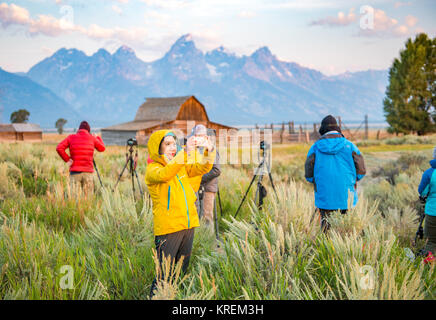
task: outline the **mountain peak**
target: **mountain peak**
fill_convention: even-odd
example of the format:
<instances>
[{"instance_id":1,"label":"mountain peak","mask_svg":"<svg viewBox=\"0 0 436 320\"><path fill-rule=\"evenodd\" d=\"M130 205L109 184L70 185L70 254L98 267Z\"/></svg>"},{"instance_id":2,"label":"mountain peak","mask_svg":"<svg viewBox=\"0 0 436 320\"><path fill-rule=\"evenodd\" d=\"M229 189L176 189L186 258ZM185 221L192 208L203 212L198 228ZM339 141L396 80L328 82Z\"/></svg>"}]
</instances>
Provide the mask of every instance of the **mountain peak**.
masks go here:
<instances>
[{"instance_id":1,"label":"mountain peak","mask_svg":"<svg viewBox=\"0 0 436 320\"><path fill-rule=\"evenodd\" d=\"M251 56L255 61L265 63L272 63L276 58L271 52L267 46L263 46L255 51Z\"/></svg>"},{"instance_id":2,"label":"mountain peak","mask_svg":"<svg viewBox=\"0 0 436 320\"><path fill-rule=\"evenodd\" d=\"M92 56L97 57L110 57L110 53L105 49L103 48L101 48Z\"/></svg>"},{"instance_id":3,"label":"mountain peak","mask_svg":"<svg viewBox=\"0 0 436 320\"><path fill-rule=\"evenodd\" d=\"M57 57L61 56L62 57L81 56L86 56L86 55L83 51L75 49L76 48L68 49L67 49L64 47L60 49L53 54L52 57Z\"/></svg>"},{"instance_id":4,"label":"mountain peak","mask_svg":"<svg viewBox=\"0 0 436 320\"><path fill-rule=\"evenodd\" d=\"M115 56L122 55L126 56L127 55L131 55L136 56L135 51L131 48L125 45L121 45L114 54Z\"/></svg>"},{"instance_id":5,"label":"mountain peak","mask_svg":"<svg viewBox=\"0 0 436 320\"><path fill-rule=\"evenodd\" d=\"M226 48L221 45L217 48L211 51L210 53L216 53L221 55L234 56L235 56L235 53L231 52L230 50Z\"/></svg>"},{"instance_id":6,"label":"mountain peak","mask_svg":"<svg viewBox=\"0 0 436 320\"><path fill-rule=\"evenodd\" d=\"M177 41L178 42L193 42L193 38L192 34L188 33L189 34L186 34L180 37Z\"/></svg>"},{"instance_id":7,"label":"mountain peak","mask_svg":"<svg viewBox=\"0 0 436 320\"><path fill-rule=\"evenodd\" d=\"M188 57L194 58L192 57L198 58L204 54L198 49L196 47L192 39L192 34L186 34L181 37L172 45L170 49L166 54L164 58L173 61L178 61L182 58L185 59Z\"/></svg>"},{"instance_id":8,"label":"mountain peak","mask_svg":"<svg viewBox=\"0 0 436 320\"><path fill-rule=\"evenodd\" d=\"M268 56L273 57L273 56L270 50L267 46L263 46L256 50L252 55L253 56Z\"/></svg>"},{"instance_id":9,"label":"mountain peak","mask_svg":"<svg viewBox=\"0 0 436 320\"><path fill-rule=\"evenodd\" d=\"M181 36L173 45L171 49L176 48L181 48L185 47L190 48L195 48L195 46L192 35L190 34L186 34L182 36Z\"/></svg>"}]
</instances>

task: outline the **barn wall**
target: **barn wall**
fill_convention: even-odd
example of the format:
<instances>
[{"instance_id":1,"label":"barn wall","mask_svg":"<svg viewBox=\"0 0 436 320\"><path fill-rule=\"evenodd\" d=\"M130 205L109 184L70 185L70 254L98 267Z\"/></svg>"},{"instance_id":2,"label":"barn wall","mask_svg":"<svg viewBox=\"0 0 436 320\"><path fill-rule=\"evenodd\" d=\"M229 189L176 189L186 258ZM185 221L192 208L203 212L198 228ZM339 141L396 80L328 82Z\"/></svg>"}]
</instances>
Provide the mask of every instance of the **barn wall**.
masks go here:
<instances>
[{"instance_id":1,"label":"barn wall","mask_svg":"<svg viewBox=\"0 0 436 320\"><path fill-rule=\"evenodd\" d=\"M0 141L16 141L16 136L15 132L0 132Z\"/></svg>"},{"instance_id":2,"label":"barn wall","mask_svg":"<svg viewBox=\"0 0 436 320\"><path fill-rule=\"evenodd\" d=\"M118 131L102 130L101 133L102 139L105 145L118 145L125 146L127 142L128 139L137 137L136 136L137 131Z\"/></svg>"},{"instance_id":3,"label":"barn wall","mask_svg":"<svg viewBox=\"0 0 436 320\"><path fill-rule=\"evenodd\" d=\"M23 137L24 141L33 141L42 140L42 132L23 132Z\"/></svg>"},{"instance_id":4,"label":"barn wall","mask_svg":"<svg viewBox=\"0 0 436 320\"><path fill-rule=\"evenodd\" d=\"M201 104L195 99L191 97L191 98L186 101L181 107L178 114L177 119L178 120L184 120L207 121L207 115L205 110Z\"/></svg>"}]
</instances>

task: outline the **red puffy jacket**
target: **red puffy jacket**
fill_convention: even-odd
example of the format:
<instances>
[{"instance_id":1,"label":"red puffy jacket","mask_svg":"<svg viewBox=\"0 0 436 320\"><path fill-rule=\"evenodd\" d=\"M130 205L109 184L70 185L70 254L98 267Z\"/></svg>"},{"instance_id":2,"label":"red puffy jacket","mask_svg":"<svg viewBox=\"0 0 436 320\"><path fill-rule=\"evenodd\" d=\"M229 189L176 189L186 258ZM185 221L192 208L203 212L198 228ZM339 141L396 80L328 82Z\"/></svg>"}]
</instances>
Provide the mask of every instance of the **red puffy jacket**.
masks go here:
<instances>
[{"instance_id":1,"label":"red puffy jacket","mask_svg":"<svg viewBox=\"0 0 436 320\"><path fill-rule=\"evenodd\" d=\"M88 131L84 129L79 129L76 134L69 135L68 137L58 144L56 150L62 159L67 162L71 159L74 161L70 168L70 172L72 171L83 172L94 172L93 164L94 148L101 152L105 151L105 147L101 137L91 135ZM64 151L69 147L70 156Z\"/></svg>"}]
</instances>

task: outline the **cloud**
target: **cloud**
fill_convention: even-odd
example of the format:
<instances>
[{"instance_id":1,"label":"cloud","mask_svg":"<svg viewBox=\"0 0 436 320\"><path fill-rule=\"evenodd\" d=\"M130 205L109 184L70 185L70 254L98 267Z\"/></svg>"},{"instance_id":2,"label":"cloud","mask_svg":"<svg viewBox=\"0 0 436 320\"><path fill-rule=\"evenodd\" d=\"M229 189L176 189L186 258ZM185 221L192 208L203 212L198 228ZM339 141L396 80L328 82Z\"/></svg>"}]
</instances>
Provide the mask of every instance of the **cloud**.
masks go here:
<instances>
[{"instance_id":1,"label":"cloud","mask_svg":"<svg viewBox=\"0 0 436 320\"><path fill-rule=\"evenodd\" d=\"M111 6L111 9L116 13L120 15L121 15L123 11L122 10L120 7L114 4L114 5Z\"/></svg>"},{"instance_id":2,"label":"cloud","mask_svg":"<svg viewBox=\"0 0 436 320\"><path fill-rule=\"evenodd\" d=\"M0 19L1 23L4 28L14 24L25 25L29 23L30 19L30 15L27 9L18 6L14 4L9 5L6 3L0 3Z\"/></svg>"},{"instance_id":3,"label":"cloud","mask_svg":"<svg viewBox=\"0 0 436 320\"><path fill-rule=\"evenodd\" d=\"M359 28L359 29L356 35L363 37L401 37L410 35L414 33L411 27L415 27L418 22L417 18L411 15L406 16L404 23L401 23L396 19L387 15L386 12L380 9L375 9L369 6L362 6L360 9L360 15L356 15L354 12L354 8L350 9L348 15L341 11L335 16L330 16L313 21L308 25L313 26L344 27L355 23Z\"/></svg>"},{"instance_id":4,"label":"cloud","mask_svg":"<svg viewBox=\"0 0 436 320\"><path fill-rule=\"evenodd\" d=\"M405 21L408 27L412 27L416 25L418 21L419 20L415 17L411 15L407 15L405 19Z\"/></svg>"},{"instance_id":5,"label":"cloud","mask_svg":"<svg viewBox=\"0 0 436 320\"><path fill-rule=\"evenodd\" d=\"M137 41L143 41L148 34L147 30L141 27L121 28L120 27L106 28L93 24L88 27L84 27L79 25L75 25L71 16L66 15L66 18L58 19L52 16L46 15L38 15L36 19L31 18L27 9L18 6L14 4L9 5L3 2L0 6L0 20L2 28L7 28L12 25L19 25L24 27L30 36L44 35L54 37L72 33L81 34L93 39L110 40L116 40L127 43L133 43Z\"/></svg>"},{"instance_id":6,"label":"cloud","mask_svg":"<svg viewBox=\"0 0 436 320\"><path fill-rule=\"evenodd\" d=\"M187 7L191 4L193 4L188 1L184 0L164 0L166 1L158 0L141 0L141 2L145 3L147 6L161 9L165 9L174 10L181 9Z\"/></svg>"},{"instance_id":7,"label":"cloud","mask_svg":"<svg viewBox=\"0 0 436 320\"><path fill-rule=\"evenodd\" d=\"M355 13L354 14L355 9L351 8L346 16L342 11L338 12L337 16L330 16L318 20L312 21L309 25L313 26L318 25L339 26L346 26L351 24L357 20L357 17Z\"/></svg>"},{"instance_id":8,"label":"cloud","mask_svg":"<svg viewBox=\"0 0 436 320\"><path fill-rule=\"evenodd\" d=\"M245 10L241 12L238 15L238 17L243 18L252 18L256 16L256 13L252 11L247 11Z\"/></svg>"},{"instance_id":9,"label":"cloud","mask_svg":"<svg viewBox=\"0 0 436 320\"><path fill-rule=\"evenodd\" d=\"M339 4L334 1L318 0L296 0L292 1L288 1L276 3L273 3L265 5L266 8L275 9L299 9L306 10L324 8L328 8L337 7L338 5Z\"/></svg>"},{"instance_id":10,"label":"cloud","mask_svg":"<svg viewBox=\"0 0 436 320\"><path fill-rule=\"evenodd\" d=\"M405 6L411 6L412 4L412 2L411 1L407 2L403 2L399 1L394 3L394 8L397 8L395 9Z\"/></svg>"},{"instance_id":11,"label":"cloud","mask_svg":"<svg viewBox=\"0 0 436 320\"><path fill-rule=\"evenodd\" d=\"M147 10L144 15L144 23L152 27L156 27L168 29L171 28L176 28L180 27L180 25L178 21L178 19L173 18L171 15L157 11L158 10Z\"/></svg>"},{"instance_id":12,"label":"cloud","mask_svg":"<svg viewBox=\"0 0 436 320\"><path fill-rule=\"evenodd\" d=\"M372 37L400 37L409 35L413 32L409 27L413 26L418 22L417 18L410 16L406 16L406 24L399 24L398 20L394 18L388 16L383 10L379 9L373 9L373 25L369 27L362 27L362 22L360 25L360 29L357 35L359 36Z\"/></svg>"}]
</instances>

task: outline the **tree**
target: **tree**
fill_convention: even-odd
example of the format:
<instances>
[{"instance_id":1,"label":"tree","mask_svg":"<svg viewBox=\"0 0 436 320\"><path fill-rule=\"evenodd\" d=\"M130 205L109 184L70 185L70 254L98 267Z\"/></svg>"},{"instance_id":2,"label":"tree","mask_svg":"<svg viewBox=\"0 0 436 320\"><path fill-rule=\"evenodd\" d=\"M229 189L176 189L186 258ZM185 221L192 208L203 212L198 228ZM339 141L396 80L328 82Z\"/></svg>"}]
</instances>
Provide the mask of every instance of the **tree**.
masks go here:
<instances>
[{"instance_id":1,"label":"tree","mask_svg":"<svg viewBox=\"0 0 436 320\"><path fill-rule=\"evenodd\" d=\"M64 126L67 122L68 121L62 118L60 118L56 121L55 126L56 127L59 134L62 134L63 132L63 128Z\"/></svg>"},{"instance_id":2,"label":"tree","mask_svg":"<svg viewBox=\"0 0 436 320\"><path fill-rule=\"evenodd\" d=\"M30 113L25 109L19 109L19 110L12 113L10 117L11 124L12 123L27 123L28 119L29 119Z\"/></svg>"},{"instance_id":3,"label":"tree","mask_svg":"<svg viewBox=\"0 0 436 320\"><path fill-rule=\"evenodd\" d=\"M432 39L428 37L424 32L417 35L414 41L409 38L406 42L405 49L400 52L400 57L395 59L389 71L389 84L386 91L386 97L383 102L386 120L389 124L388 132L397 134L402 133L407 134L415 132L420 135L436 131L436 112L435 108L436 98L436 38Z\"/></svg>"}]
</instances>

